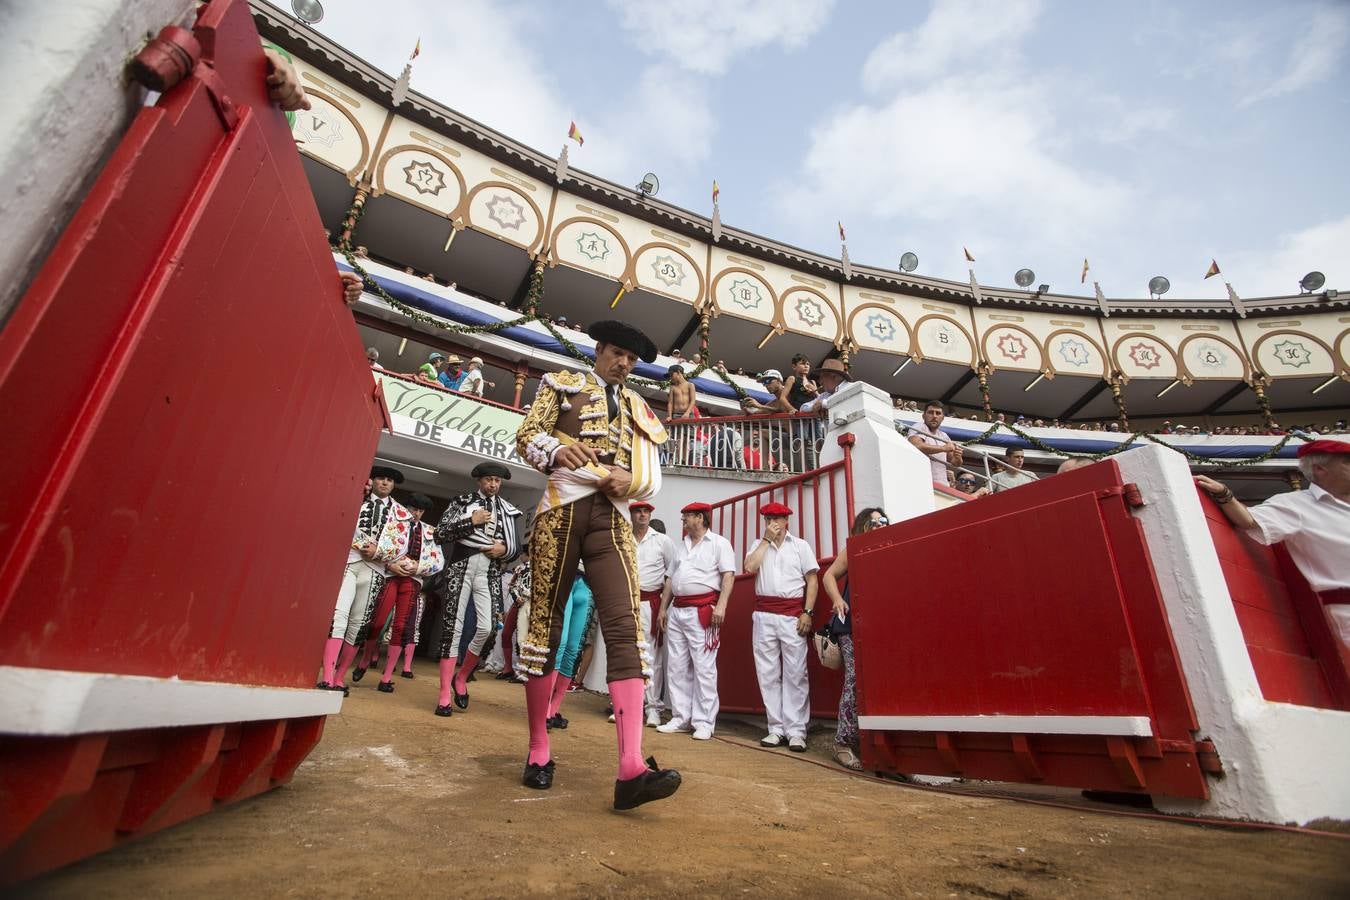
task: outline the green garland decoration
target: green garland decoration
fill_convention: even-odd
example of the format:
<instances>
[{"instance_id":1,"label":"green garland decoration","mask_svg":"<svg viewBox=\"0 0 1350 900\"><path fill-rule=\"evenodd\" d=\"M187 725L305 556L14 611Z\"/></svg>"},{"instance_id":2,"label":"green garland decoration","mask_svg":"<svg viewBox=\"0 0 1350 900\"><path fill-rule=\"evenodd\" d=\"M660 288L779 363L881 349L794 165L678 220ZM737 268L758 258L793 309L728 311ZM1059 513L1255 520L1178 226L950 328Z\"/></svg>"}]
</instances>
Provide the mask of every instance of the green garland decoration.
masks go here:
<instances>
[{"instance_id":1,"label":"green garland decoration","mask_svg":"<svg viewBox=\"0 0 1350 900\"><path fill-rule=\"evenodd\" d=\"M344 224L350 217L351 225L346 238L340 237L329 246L341 253L368 290L404 316L414 321L457 335L495 333L511 327L533 323L541 324L571 357L590 366L593 360L561 333L551 321L536 314L544 292L542 267L532 270L530 287L524 305L524 313L518 318L480 325L466 325L449 322L416 309L392 296L360 265L354 251L352 237L365 211L364 205L353 204L343 218ZM691 381L705 371L711 371L731 388L741 403L750 398L748 393L738 385L731 381L729 375L721 370L707 365L705 360L685 375ZM629 382L662 390L669 389L670 378L652 379L634 375L629 378Z\"/></svg>"},{"instance_id":2,"label":"green garland decoration","mask_svg":"<svg viewBox=\"0 0 1350 900\"><path fill-rule=\"evenodd\" d=\"M1051 446L1014 425L996 422L984 432L970 439L953 441L963 447L983 443L1001 428L1010 432L1029 443L1035 449L1058 457L1087 459L1095 462L1118 454L1132 448L1139 440L1146 440L1179 453L1193 464L1232 467L1241 467L1259 464L1272 458L1297 435L1288 432L1274 445L1259 456L1218 459L1197 455L1181 447L1173 445L1155 435L1144 432L1131 432L1129 438L1116 447L1099 453L1070 453ZM896 430L904 435L908 428L897 424Z\"/></svg>"}]
</instances>

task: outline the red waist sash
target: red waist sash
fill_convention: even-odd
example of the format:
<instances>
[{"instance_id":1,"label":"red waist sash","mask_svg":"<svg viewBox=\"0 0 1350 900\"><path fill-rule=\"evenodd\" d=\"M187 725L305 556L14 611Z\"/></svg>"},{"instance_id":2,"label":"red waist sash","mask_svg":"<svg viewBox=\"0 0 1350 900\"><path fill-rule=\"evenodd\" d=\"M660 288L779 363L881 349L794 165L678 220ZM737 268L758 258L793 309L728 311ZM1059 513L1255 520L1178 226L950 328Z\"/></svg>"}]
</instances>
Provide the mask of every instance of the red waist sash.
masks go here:
<instances>
[{"instance_id":1,"label":"red waist sash","mask_svg":"<svg viewBox=\"0 0 1350 900\"><path fill-rule=\"evenodd\" d=\"M1328 591L1320 592L1318 595L1324 605L1337 604L1350 604L1350 588L1338 588Z\"/></svg>"},{"instance_id":2,"label":"red waist sash","mask_svg":"<svg viewBox=\"0 0 1350 900\"><path fill-rule=\"evenodd\" d=\"M650 606L650 629L652 639L658 646L661 642L662 638L659 621L662 591L659 589L650 591L640 590L640 599Z\"/></svg>"},{"instance_id":3,"label":"red waist sash","mask_svg":"<svg viewBox=\"0 0 1350 900\"><path fill-rule=\"evenodd\" d=\"M699 621L702 627L706 630L712 628L712 619L713 607L720 595L716 590L701 594L674 597L673 602L674 606L682 608L697 608Z\"/></svg>"},{"instance_id":4,"label":"red waist sash","mask_svg":"<svg viewBox=\"0 0 1350 900\"><path fill-rule=\"evenodd\" d=\"M764 612L793 617L797 617L804 607L804 597L793 597L787 598L756 595L756 611Z\"/></svg>"}]
</instances>

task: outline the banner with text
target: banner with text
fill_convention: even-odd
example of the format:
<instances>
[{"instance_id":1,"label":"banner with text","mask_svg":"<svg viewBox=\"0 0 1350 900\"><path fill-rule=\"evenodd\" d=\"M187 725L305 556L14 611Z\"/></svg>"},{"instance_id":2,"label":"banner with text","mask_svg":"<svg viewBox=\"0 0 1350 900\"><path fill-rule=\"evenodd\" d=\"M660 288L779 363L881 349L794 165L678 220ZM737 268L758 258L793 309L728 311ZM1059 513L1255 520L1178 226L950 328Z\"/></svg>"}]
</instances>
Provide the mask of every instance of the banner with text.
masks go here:
<instances>
[{"instance_id":1,"label":"banner with text","mask_svg":"<svg viewBox=\"0 0 1350 900\"><path fill-rule=\"evenodd\" d=\"M522 413L478 401L470 397L445 391L417 382L391 376L376 370L373 375L382 385L396 433L438 443L458 450L529 467L515 452L515 435L524 417Z\"/></svg>"}]
</instances>

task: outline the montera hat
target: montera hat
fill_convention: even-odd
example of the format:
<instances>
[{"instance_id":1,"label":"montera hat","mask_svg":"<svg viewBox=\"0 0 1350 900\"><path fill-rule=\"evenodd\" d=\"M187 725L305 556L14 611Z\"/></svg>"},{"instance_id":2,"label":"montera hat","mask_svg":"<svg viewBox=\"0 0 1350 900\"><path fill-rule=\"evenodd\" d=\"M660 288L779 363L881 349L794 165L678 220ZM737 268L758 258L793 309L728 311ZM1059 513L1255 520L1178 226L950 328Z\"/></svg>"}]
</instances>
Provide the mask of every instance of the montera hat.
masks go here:
<instances>
[{"instance_id":1,"label":"montera hat","mask_svg":"<svg viewBox=\"0 0 1350 900\"><path fill-rule=\"evenodd\" d=\"M624 322L616 320L603 320L590 325L587 331L588 336L596 341L614 345L634 353L644 362L650 363L654 361L658 353L656 345L640 330Z\"/></svg>"},{"instance_id":2,"label":"montera hat","mask_svg":"<svg viewBox=\"0 0 1350 900\"><path fill-rule=\"evenodd\" d=\"M1322 438L1307 442L1298 448L1296 456L1300 458L1310 454L1350 454L1350 442L1333 439Z\"/></svg>"},{"instance_id":3,"label":"montera hat","mask_svg":"<svg viewBox=\"0 0 1350 900\"><path fill-rule=\"evenodd\" d=\"M424 494L418 493L412 493L403 504L406 508L426 511L430 509L432 505L431 499Z\"/></svg>"},{"instance_id":4,"label":"montera hat","mask_svg":"<svg viewBox=\"0 0 1350 900\"><path fill-rule=\"evenodd\" d=\"M837 359L827 359L810 375L813 380L817 379L822 373L831 372L838 375L847 381L852 381L853 377L847 370L841 360Z\"/></svg>"},{"instance_id":5,"label":"montera hat","mask_svg":"<svg viewBox=\"0 0 1350 900\"><path fill-rule=\"evenodd\" d=\"M403 483L404 477L400 471L394 468L386 466L372 466L370 473L370 479L381 478L392 478L397 485Z\"/></svg>"},{"instance_id":6,"label":"montera hat","mask_svg":"<svg viewBox=\"0 0 1350 900\"><path fill-rule=\"evenodd\" d=\"M475 466L471 472L471 476L475 479L491 476L495 476L505 480L511 480L511 474L508 468L498 463L492 462L483 462Z\"/></svg>"},{"instance_id":7,"label":"montera hat","mask_svg":"<svg viewBox=\"0 0 1350 900\"><path fill-rule=\"evenodd\" d=\"M766 517L788 517L793 514L791 509L783 503L772 502L760 508L760 515Z\"/></svg>"}]
</instances>

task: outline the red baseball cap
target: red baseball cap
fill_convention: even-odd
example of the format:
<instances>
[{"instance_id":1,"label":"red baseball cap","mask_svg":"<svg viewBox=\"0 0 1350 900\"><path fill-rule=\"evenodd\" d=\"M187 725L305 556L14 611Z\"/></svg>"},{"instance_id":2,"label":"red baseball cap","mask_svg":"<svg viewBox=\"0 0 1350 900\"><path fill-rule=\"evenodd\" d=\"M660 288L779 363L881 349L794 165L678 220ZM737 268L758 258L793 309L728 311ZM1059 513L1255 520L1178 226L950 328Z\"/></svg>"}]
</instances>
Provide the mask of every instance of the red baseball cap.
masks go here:
<instances>
[{"instance_id":1,"label":"red baseball cap","mask_svg":"<svg viewBox=\"0 0 1350 900\"><path fill-rule=\"evenodd\" d=\"M760 515L767 517L787 517L792 515L792 511L789 507L781 503L773 502L763 506L760 510Z\"/></svg>"},{"instance_id":2,"label":"red baseball cap","mask_svg":"<svg viewBox=\"0 0 1350 900\"><path fill-rule=\"evenodd\" d=\"M1350 442L1321 438L1304 443L1297 451L1297 457L1301 458L1309 454L1350 454Z\"/></svg>"}]
</instances>

